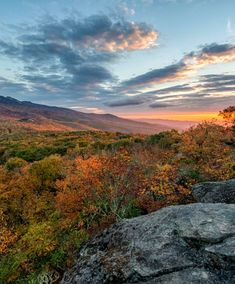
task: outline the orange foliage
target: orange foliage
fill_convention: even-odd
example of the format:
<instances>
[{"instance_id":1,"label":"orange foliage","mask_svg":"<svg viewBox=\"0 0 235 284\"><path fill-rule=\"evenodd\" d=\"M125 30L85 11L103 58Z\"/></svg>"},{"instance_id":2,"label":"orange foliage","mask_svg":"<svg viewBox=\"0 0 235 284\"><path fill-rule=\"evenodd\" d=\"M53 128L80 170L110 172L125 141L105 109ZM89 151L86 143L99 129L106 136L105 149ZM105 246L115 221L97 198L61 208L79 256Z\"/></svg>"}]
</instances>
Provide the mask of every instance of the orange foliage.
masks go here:
<instances>
[{"instance_id":1,"label":"orange foliage","mask_svg":"<svg viewBox=\"0 0 235 284\"><path fill-rule=\"evenodd\" d=\"M146 182L146 186L141 193L138 199L140 207L149 212L154 211L162 207L169 205L185 202L190 194L190 182L185 183L187 184L182 185L178 183L178 175L179 169L174 165L169 165L167 164L163 166L157 165L153 173Z\"/></svg>"},{"instance_id":2,"label":"orange foliage","mask_svg":"<svg viewBox=\"0 0 235 284\"><path fill-rule=\"evenodd\" d=\"M65 265L73 264L74 252L89 235L94 234L120 219L128 218L159 209L165 206L176 204L184 204L193 201L190 192L192 184L203 181L223 180L235 177L235 158L234 145L225 141L233 141L234 135L230 129L210 123L203 123L186 131L181 134L176 131L168 131L148 137L142 136L135 140L133 136L107 133L79 133L81 139L64 156L52 155L37 161L28 163L21 159L10 158L4 165L0 166L0 252L4 258L17 264L13 273L8 266L9 274L2 283L21 277L24 284L28 281L24 276L25 273L35 272L36 266L38 270L53 269L63 270ZM70 135L66 133L62 139L64 144L68 143ZM77 138L73 132L71 139Z\"/></svg>"}]
</instances>

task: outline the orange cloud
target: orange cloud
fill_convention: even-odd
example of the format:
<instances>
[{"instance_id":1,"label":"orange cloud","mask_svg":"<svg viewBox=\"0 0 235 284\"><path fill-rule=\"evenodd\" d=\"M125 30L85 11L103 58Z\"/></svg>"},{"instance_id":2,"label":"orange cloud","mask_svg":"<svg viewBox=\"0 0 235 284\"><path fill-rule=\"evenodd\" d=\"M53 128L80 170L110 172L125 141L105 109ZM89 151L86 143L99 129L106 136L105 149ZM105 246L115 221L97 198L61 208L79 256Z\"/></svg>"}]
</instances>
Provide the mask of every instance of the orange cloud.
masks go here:
<instances>
[{"instance_id":1,"label":"orange cloud","mask_svg":"<svg viewBox=\"0 0 235 284\"><path fill-rule=\"evenodd\" d=\"M208 47L203 49L202 51L197 54L186 56L184 61L187 66L192 70L196 70L204 67L205 66L213 64L223 63L235 61L235 46L229 45L217 45L213 44Z\"/></svg>"},{"instance_id":2,"label":"orange cloud","mask_svg":"<svg viewBox=\"0 0 235 284\"><path fill-rule=\"evenodd\" d=\"M158 38L158 34L156 30L146 29L140 25L132 23L130 31L127 35L127 33L113 34L111 37L109 32L104 32L101 37L97 38L91 37L86 38L86 45L91 45L97 50L110 52L123 51L128 51L141 50L151 48L156 45L156 41Z\"/></svg>"}]
</instances>

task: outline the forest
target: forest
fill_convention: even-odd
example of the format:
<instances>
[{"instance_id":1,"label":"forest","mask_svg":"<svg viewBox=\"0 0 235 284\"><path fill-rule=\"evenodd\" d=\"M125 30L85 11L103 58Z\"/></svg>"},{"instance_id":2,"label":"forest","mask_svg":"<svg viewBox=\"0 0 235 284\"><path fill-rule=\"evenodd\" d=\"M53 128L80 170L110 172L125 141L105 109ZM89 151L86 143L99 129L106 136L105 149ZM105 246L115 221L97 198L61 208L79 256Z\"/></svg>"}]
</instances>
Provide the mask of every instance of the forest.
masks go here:
<instances>
[{"instance_id":1,"label":"forest","mask_svg":"<svg viewBox=\"0 0 235 284\"><path fill-rule=\"evenodd\" d=\"M0 144L0 283L36 283L48 273L57 279L62 276L64 271L73 265L76 258L76 254L82 244L112 224L124 218L129 218L152 212L169 205L192 203L191 187L195 182L225 180L235 177L235 107L230 107L219 113L226 123L222 125L211 121L201 123L181 133L174 130L161 132L153 135L145 135L87 131L69 132L40 132L24 129L12 128L7 122L1 123Z\"/></svg>"}]
</instances>

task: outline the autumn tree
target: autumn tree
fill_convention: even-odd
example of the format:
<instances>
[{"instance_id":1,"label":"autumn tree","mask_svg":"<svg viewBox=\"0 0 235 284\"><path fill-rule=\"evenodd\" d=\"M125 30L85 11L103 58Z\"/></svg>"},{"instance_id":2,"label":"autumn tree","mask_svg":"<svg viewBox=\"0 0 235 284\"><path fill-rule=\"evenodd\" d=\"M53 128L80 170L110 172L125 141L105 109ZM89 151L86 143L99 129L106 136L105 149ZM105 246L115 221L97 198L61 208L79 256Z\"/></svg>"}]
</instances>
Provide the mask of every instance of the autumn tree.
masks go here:
<instances>
[{"instance_id":1,"label":"autumn tree","mask_svg":"<svg viewBox=\"0 0 235 284\"><path fill-rule=\"evenodd\" d=\"M219 117L220 116L224 119L227 126L231 129L231 133L230 138L225 141L226 144L230 145L235 146L235 106L229 106L229 107L223 110L219 113Z\"/></svg>"},{"instance_id":2,"label":"autumn tree","mask_svg":"<svg viewBox=\"0 0 235 284\"><path fill-rule=\"evenodd\" d=\"M220 110L219 116L220 116L228 122L234 124L235 124L235 106L229 106L229 107L221 111Z\"/></svg>"},{"instance_id":3,"label":"autumn tree","mask_svg":"<svg viewBox=\"0 0 235 284\"><path fill-rule=\"evenodd\" d=\"M42 160L33 163L30 169L30 173L32 177L32 179L36 187L39 191L46 190L53 190L55 186L53 186L55 181L63 176L64 167L63 166L63 159L58 155L52 155L48 157L47 157Z\"/></svg>"}]
</instances>

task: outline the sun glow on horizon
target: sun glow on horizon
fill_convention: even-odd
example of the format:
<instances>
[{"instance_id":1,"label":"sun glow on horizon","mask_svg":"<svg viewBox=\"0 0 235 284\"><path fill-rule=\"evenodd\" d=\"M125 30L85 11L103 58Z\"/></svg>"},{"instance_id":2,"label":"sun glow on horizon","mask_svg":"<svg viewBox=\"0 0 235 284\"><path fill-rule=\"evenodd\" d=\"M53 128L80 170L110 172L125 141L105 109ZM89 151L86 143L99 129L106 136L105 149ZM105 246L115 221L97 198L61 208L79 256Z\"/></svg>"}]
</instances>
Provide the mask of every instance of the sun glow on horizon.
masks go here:
<instances>
[{"instance_id":1,"label":"sun glow on horizon","mask_svg":"<svg viewBox=\"0 0 235 284\"><path fill-rule=\"evenodd\" d=\"M208 113L168 113L156 114L152 114L146 115L146 113L142 114L134 115L120 115L123 117L129 119L158 119L169 120L188 121L192 121L199 122L203 121L216 119L217 120L221 120L221 119L216 112L212 112Z\"/></svg>"}]
</instances>

